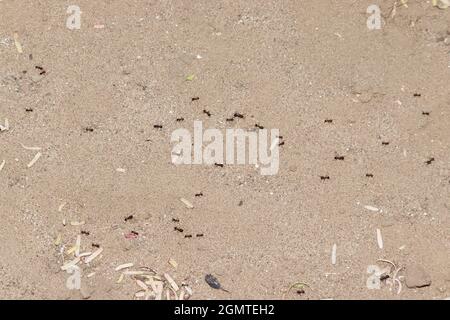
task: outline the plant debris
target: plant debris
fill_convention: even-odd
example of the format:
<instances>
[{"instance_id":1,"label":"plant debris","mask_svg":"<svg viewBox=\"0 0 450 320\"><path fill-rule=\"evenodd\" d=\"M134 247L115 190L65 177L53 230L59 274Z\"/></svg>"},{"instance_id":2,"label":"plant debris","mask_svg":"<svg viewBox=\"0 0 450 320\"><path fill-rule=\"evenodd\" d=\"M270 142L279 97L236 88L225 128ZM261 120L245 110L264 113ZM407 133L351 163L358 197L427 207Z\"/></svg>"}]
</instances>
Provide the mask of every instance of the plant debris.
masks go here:
<instances>
[{"instance_id":1,"label":"plant debris","mask_svg":"<svg viewBox=\"0 0 450 320\"><path fill-rule=\"evenodd\" d=\"M19 54L23 53L23 49L21 44L19 40L19 36L18 33L14 33L14 42L17 50Z\"/></svg>"},{"instance_id":2,"label":"plant debris","mask_svg":"<svg viewBox=\"0 0 450 320\"><path fill-rule=\"evenodd\" d=\"M39 151L34 157L28 164L27 167L30 168L37 162L42 155L41 151L40 153Z\"/></svg>"},{"instance_id":3,"label":"plant debris","mask_svg":"<svg viewBox=\"0 0 450 320\"><path fill-rule=\"evenodd\" d=\"M382 240L381 230L377 228L376 230L377 236L377 242L380 249L383 249L383 238Z\"/></svg>"},{"instance_id":4,"label":"plant debris","mask_svg":"<svg viewBox=\"0 0 450 320\"><path fill-rule=\"evenodd\" d=\"M115 271L119 271L125 269L133 267L135 265L132 263L124 263L126 264L122 264L116 267L115 270Z\"/></svg>"},{"instance_id":5,"label":"plant debris","mask_svg":"<svg viewBox=\"0 0 450 320\"><path fill-rule=\"evenodd\" d=\"M180 201L187 207L185 208L192 209L194 208L193 204L184 198L180 198Z\"/></svg>"}]
</instances>

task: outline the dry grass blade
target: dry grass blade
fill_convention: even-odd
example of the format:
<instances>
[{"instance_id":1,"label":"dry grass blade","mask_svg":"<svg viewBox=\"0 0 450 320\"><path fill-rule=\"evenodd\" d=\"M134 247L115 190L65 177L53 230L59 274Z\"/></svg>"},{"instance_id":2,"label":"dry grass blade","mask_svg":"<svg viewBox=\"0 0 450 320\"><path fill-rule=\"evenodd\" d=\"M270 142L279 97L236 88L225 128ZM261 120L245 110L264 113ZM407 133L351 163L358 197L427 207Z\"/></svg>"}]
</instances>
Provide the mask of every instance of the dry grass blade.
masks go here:
<instances>
[{"instance_id":1,"label":"dry grass blade","mask_svg":"<svg viewBox=\"0 0 450 320\"><path fill-rule=\"evenodd\" d=\"M126 264L122 264L116 267L115 270L115 271L119 271L125 269L133 267L135 265L132 263L124 263Z\"/></svg>"},{"instance_id":2,"label":"dry grass blade","mask_svg":"<svg viewBox=\"0 0 450 320\"><path fill-rule=\"evenodd\" d=\"M165 273L164 276L172 288L176 291L180 290L179 289L178 285L175 282L169 274Z\"/></svg>"},{"instance_id":3,"label":"dry grass blade","mask_svg":"<svg viewBox=\"0 0 450 320\"><path fill-rule=\"evenodd\" d=\"M19 40L19 36L18 33L14 33L14 41L16 48L19 53L23 53L23 49L21 44Z\"/></svg>"},{"instance_id":4,"label":"dry grass blade","mask_svg":"<svg viewBox=\"0 0 450 320\"><path fill-rule=\"evenodd\" d=\"M84 260L85 264L87 264L94 260L97 257L102 253L103 249L104 248L100 248L98 249L88 257Z\"/></svg>"},{"instance_id":5,"label":"dry grass blade","mask_svg":"<svg viewBox=\"0 0 450 320\"><path fill-rule=\"evenodd\" d=\"M194 207L192 203L187 200L183 198L180 198L180 201L189 209L193 209Z\"/></svg>"},{"instance_id":6,"label":"dry grass blade","mask_svg":"<svg viewBox=\"0 0 450 320\"><path fill-rule=\"evenodd\" d=\"M29 168L31 168L38 160L42 155L41 151L40 153L39 151L29 163L27 166Z\"/></svg>"}]
</instances>

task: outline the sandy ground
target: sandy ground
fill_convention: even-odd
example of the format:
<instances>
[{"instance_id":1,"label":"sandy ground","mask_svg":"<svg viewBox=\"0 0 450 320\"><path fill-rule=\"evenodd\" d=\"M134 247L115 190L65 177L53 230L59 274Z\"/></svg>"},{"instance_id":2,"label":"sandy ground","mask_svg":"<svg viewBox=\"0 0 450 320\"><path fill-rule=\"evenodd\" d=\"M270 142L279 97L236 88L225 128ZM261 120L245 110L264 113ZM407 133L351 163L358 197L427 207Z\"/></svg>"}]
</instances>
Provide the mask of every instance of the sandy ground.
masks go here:
<instances>
[{"instance_id":1,"label":"sandy ground","mask_svg":"<svg viewBox=\"0 0 450 320\"><path fill-rule=\"evenodd\" d=\"M408 9L400 5L394 15L389 13L394 1L377 1L385 15L381 30L368 31L366 7L376 1L336 0L332 1L213 1L209 0L187 1L95 1L1 0L0 5L0 125L9 122L9 130L0 132L0 164L6 160L0 175L0 297L6 299L132 299L139 288L132 276L126 276L118 283L121 272L113 270L120 264L131 262L135 271L145 266L190 286L194 299L442 299L450 296L450 89L450 11L433 8L429 1L409 1ZM280 172L273 176L263 176L252 166L174 166L171 162L170 133L181 126L192 130L194 119L211 128L251 128L256 124L279 129L285 143L280 149ZM92 244L101 246L103 253L89 264L80 262L82 290L69 290L65 284L70 275L60 267L74 258L70 251L81 232L81 252L98 250ZM388 259L403 268L397 274L403 290L391 277L382 281L380 289L367 289L368 265L390 266L376 259ZM82 8L81 30L66 29L67 6L75 4ZM419 288L406 287L406 270L421 266L427 286ZM211 272L229 292L212 289L203 279ZM244 114L244 118L225 122L235 111ZM26 167L38 151L43 155L30 168ZM336 264L331 264L332 245L336 244ZM24 52L19 54L14 42L14 32ZM295 282L309 285L285 292ZM195 207L189 210L179 199L188 199ZM383 248L377 244L377 228L382 236ZM365 209L365 205L379 208L378 212ZM170 258L177 262L177 268L168 263Z\"/></svg>"}]
</instances>

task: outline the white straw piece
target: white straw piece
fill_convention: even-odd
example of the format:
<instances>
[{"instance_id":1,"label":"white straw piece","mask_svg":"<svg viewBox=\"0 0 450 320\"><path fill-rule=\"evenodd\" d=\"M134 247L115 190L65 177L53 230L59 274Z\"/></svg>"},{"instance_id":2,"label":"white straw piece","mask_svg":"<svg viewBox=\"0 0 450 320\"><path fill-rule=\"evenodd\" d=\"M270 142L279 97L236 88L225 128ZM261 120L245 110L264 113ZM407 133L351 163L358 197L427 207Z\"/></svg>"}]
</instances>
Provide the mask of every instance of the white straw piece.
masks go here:
<instances>
[{"instance_id":1,"label":"white straw piece","mask_svg":"<svg viewBox=\"0 0 450 320\"><path fill-rule=\"evenodd\" d=\"M336 244L333 244L332 250L331 261L334 266L336 263L337 246Z\"/></svg>"},{"instance_id":2,"label":"white straw piece","mask_svg":"<svg viewBox=\"0 0 450 320\"><path fill-rule=\"evenodd\" d=\"M103 248L100 248L98 249L88 257L84 260L85 264L87 264L94 260L96 257L100 255L103 250Z\"/></svg>"},{"instance_id":3,"label":"white straw piece","mask_svg":"<svg viewBox=\"0 0 450 320\"><path fill-rule=\"evenodd\" d=\"M380 249L383 249L383 241L380 229L377 228L376 230L377 236L377 242Z\"/></svg>"},{"instance_id":4,"label":"white straw piece","mask_svg":"<svg viewBox=\"0 0 450 320\"><path fill-rule=\"evenodd\" d=\"M40 153L39 151L30 162L27 166L29 168L31 168L38 160L42 155L41 151Z\"/></svg>"}]
</instances>

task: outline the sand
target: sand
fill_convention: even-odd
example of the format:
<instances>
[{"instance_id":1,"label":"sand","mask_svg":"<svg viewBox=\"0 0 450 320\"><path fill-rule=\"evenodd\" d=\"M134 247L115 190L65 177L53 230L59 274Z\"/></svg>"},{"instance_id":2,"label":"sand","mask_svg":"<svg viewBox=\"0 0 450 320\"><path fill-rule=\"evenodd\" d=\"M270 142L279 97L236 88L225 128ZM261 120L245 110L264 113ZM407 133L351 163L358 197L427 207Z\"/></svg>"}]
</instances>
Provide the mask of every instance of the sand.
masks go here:
<instances>
[{"instance_id":1,"label":"sand","mask_svg":"<svg viewBox=\"0 0 450 320\"><path fill-rule=\"evenodd\" d=\"M76 3L61 1L4 0L0 4L0 125L8 119L9 129L0 132L0 203L0 299L132 299L140 287L131 275L121 277L115 267L128 263L169 275L177 285L188 284L195 299L441 299L450 296L450 108L450 10L434 9L428 1L408 1L408 7L398 6L393 18L390 9L394 1L378 1L384 17L381 30L368 31L366 9L373 1L213 1L209 0L187 1L75 1L82 11L80 30L66 28L67 7ZM253 165L174 165L171 161L171 133L180 127L191 129L195 119L210 128L253 128L257 125L279 129L285 145L280 146L280 167L277 175L263 177ZM390 267L377 259L391 260L401 269L397 275L403 284L407 266L419 265L432 284L421 288L399 288L391 279L381 281L379 289L368 289L368 266ZM78 253L97 252L103 250L87 265L80 256L81 290L67 288L68 273L60 268ZM204 280L211 273L228 292L210 287ZM301 290L286 290L297 281L308 284ZM67 253L75 244L81 234L80 246ZM226 122L236 112L244 116ZM194 208L189 208L179 199L183 198Z\"/></svg>"}]
</instances>

